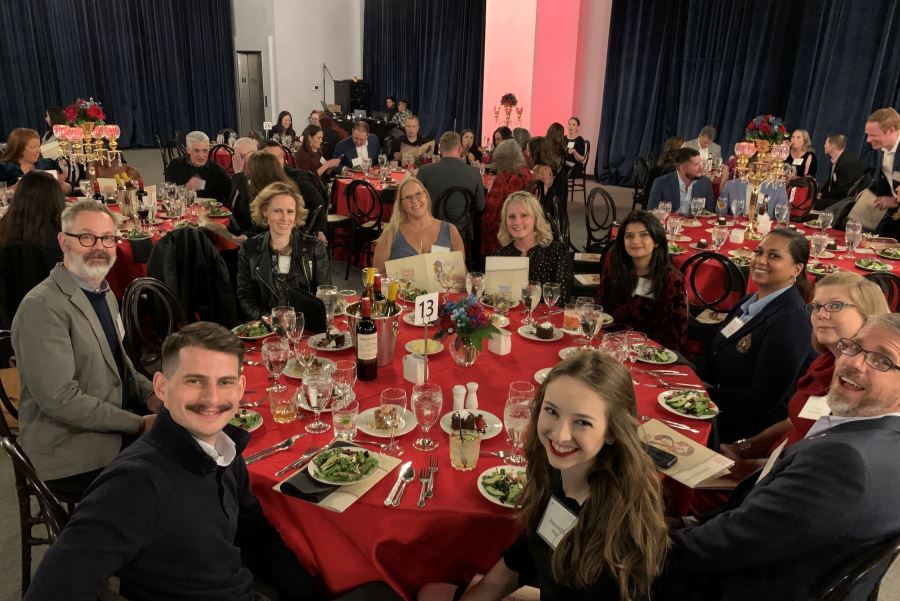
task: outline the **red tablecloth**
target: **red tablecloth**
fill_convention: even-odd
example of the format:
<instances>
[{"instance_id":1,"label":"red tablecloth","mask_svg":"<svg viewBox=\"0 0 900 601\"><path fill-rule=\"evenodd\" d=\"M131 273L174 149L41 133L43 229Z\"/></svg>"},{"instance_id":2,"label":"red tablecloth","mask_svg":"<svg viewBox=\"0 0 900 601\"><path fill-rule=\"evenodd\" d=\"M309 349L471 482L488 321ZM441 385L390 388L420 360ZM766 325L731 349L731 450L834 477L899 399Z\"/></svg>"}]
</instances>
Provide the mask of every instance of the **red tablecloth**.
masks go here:
<instances>
[{"instance_id":1,"label":"red tablecloth","mask_svg":"<svg viewBox=\"0 0 900 601\"><path fill-rule=\"evenodd\" d=\"M320 446L330 441L333 433L305 436L288 452L275 455L250 466L252 487L269 519L308 569L321 575L332 590L339 592L375 578L383 579L412 600L421 586L430 581L464 581L476 572L486 572L521 531L512 512L492 504L479 495L475 479L483 470L502 464L500 459L482 457L473 472L457 472L450 466L447 437L437 424L430 432L441 445L435 452L439 461L434 497L423 510L416 507L419 489L418 480L410 485L398 509L387 509L382 504L397 475L395 470L341 515L274 491L274 472L295 459L313 444ZM567 334L558 342L534 342L513 333L513 349L510 355L498 356L485 350L472 368L457 368L446 349L429 362L432 381L441 385L444 396L443 414L452 408L452 385L478 381L479 407L501 418L510 380L531 380L537 370L557 364L559 350L575 343ZM380 391L396 385L410 392L413 385L403 380L401 359L406 342L423 336L423 329L401 323L394 362L380 368L375 382L358 382L355 388L361 411L378 405ZM640 385L636 387L639 414L684 422L697 429L700 434L684 433L705 444L709 434L710 424L697 420L681 420L659 407L657 399L661 389ZM244 454L251 454L302 430L309 420L283 425L273 423L267 405L259 409L265 420ZM248 400L265 397L265 369L260 366L247 367ZM418 427L400 439L405 451L403 460L413 460L416 470L427 462L428 454L414 450L411 444L421 433ZM690 490L669 480L670 511L684 512L690 499ZM482 444L482 450L508 449L504 433ZM353 359L353 349L326 355L333 359ZM509 331L516 331L523 314L514 310ZM645 384L652 381L651 377L635 372L635 379ZM259 359L259 344L255 344L249 358ZM679 381L698 383L695 374ZM299 382L281 377L292 388Z\"/></svg>"}]
</instances>

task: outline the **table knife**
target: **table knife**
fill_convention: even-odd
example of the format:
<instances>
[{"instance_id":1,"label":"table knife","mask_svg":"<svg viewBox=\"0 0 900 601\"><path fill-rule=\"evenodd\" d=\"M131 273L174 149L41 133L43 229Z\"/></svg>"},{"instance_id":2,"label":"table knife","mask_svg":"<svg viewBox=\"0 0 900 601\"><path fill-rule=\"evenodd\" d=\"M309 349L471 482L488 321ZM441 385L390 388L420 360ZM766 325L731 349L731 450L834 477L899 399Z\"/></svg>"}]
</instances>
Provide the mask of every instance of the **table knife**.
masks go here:
<instances>
[{"instance_id":1,"label":"table knife","mask_svg":"<svg viewBox=\"0 0 900 601\"><path fill-rule=\"evenodd\" d=\"M309 460L310 460L322 450L318 446L314 446L309 449L298 459L276 472L275 476L279 478L283 476L290 471L296 469L302 469Z\"/></svg>"},{"instance_id":2,"label":"table knife","mask_svg":"<svg viewBox=\"0 0 900 601\"><path fill-rule=\"evenodd\" d=\"M394 497L398 492L402 483L406 471L412 468L412 461L408 461L401 465L399 469L396 481L384 502L384 506L391 506L393 503Z\"/></svg>"},{"instance_id":3,"label":"table knife","mask_svg":"<svg viewBox=\"0 0 900 601\"><path fill-rule=\"evenodd\" d=\"M245 458L245 463L249 465L278 452L289 449L294 443L297 440L306 435L301 433L292 436L268 448L264 449Z\"/></svg>"}]
</instances>

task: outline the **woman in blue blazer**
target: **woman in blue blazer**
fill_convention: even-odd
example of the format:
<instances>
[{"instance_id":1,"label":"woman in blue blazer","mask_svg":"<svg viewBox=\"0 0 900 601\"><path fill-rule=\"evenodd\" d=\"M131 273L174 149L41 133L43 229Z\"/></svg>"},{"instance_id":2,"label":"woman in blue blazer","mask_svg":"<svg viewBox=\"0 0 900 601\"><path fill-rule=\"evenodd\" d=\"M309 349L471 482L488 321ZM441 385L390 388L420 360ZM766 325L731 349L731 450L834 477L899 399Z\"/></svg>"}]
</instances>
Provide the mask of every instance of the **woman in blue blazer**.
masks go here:
<instances>
[{"instance_id":1,"label":"woman in blue blazer","mask_svg":"<svg viewBox=\"0 0 900 601\"><path fill-rule=\"evenodd\" d=\"M814 353L811 344L811 324L805 309L810 290L806 269L810 247L804 235L788 229L776 229L763 238L750 260L750 276L759 291L743 298L724 320L707 353L697 364L697 372L708 386L709 394L721 411L717 419L720 442L730 442L750 436L787 417L787 404L799 375L805 370Z\"/></svg>"}]
</instances>

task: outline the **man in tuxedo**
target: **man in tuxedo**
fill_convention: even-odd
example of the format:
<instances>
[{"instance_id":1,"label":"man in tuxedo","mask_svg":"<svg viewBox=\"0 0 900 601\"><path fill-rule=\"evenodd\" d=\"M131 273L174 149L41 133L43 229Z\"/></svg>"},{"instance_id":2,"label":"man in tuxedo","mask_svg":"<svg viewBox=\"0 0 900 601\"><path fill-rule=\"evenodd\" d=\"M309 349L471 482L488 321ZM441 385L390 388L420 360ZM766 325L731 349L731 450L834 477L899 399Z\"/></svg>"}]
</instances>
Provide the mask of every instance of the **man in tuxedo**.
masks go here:
<instances>
[{"instance_id":1,"label":"man in tuxedo","mask_svg":"<svg viewBox=\"0 0 900 601\"><path fill-rule=\"evenodd\" d=\"M165 168L165 180L179 185L183 185L189 190L196 191L198 197L212 198L224 204L228 203L231 186L231 181L225 169L209 158L210 143L208 135L201 131L191 131L186 137L187 156L174 158Z\"/></svg>"},{"instance_id":2,"label":"man in tuxedo","mask_svg":"<svg viewBox=\"0 0 900 601\"><path fill-rule=\"evenodd\" d=\"M377 136L370 133L368 123L359 120L354 126L350 137L342 140L336 144L334 153L336 157L340 157L341 165L345 167L361 167L364 160L368 159L376 164L380 146Z\"/></svg>"},{"instance_id":3,"label":"man in tuxedo","mask_svg":"<svg viewBox=\"0 0 900 601\"><path fill-rule=\"evenodd\" d=\"M825 153L830 157L832 165L831 173L814 204L814 208L818 210L824 209L847 197L849 189L863 173L863 167L858 158L846 151L846 136L842 134L832 134L826 138L824 145Z\"/></svg>"},{"instance_id":4,"label":"man in tuxedo","mask_svg":"<svg viewBox=\"0 0 900 601\"><path fill-rule=\"evenodd\" d=\"M419 170L417 176L427 190L432 200L432 210L445 191L453 187L463 187L471 191L474 197L474 206L469 207L469 216L464 215L464 199L458 192L448 199L440 217L454 224L465 242L470 240L474 214L483 211L485 204L485 195L484 186L478 170L471 166L461 159L461 147L460 136L456 132L448 131L441 136L439 143L441 158L439 162L423 165Z\"/></svg>"},{"instance_id":5,"label":"man in tuxedo","mask_svg":"<svg viewBox=\"0 0 900 601\"><path fill-rule=\"evenodd\" d=\"M701 160L705 163L707 159L721 158L721 146L713 142L717 134L716 129L710 125L705 125L701 130L697 138L685 142L683 147L692 148L699 151Z\"/></svg>"},{"instance_id":6,"label":"man in tuxedo","mask_svg":"<svg viewBox=\"0 0 900 601\"><path fill-rule=\"evenodd\" d=\"M873 184L869 187L876 196L874 203L877 208L888 209L877 228L879 235L894 237L900 236L900 213L898 209L897 190L900 185L900 158L897 151L900 144L900 114L892 107L877 109L867 119L865 126L866 140L874 150L882 150Z\"/></svg>"},{"instance_id":7,"label":"man in tuxedo","mask_svg":"<svg viewBox=\"0 0 900 601\"><path fill-rule=\"evenodd\" d=\"M660 582L658 599L753 601L761 599L787 600L819 598L824 590L879 545L900 537L900 506L894 497L900 482L900 387L900 315L894 313L872 317L853 339L842 339L827 402L832 414L818 419L802 441L793 444L774 459L769 472L743 482L729 500L729 508L700 523L675 531L667 574ZM849 599L865 599L880 574L875 574L864 589L855 591ZM753 488L741 499L744 485Z\"/></svg>"},{"instance_id":8,"label":"man in tuxedo","mask_svg":"<svg viewBox=\"0 0 900 601\"><path fill-rule=\"evenodd\" d=\"M715 207L715 200L711 182L708 177L703 175L703 166L698 149L682 147L673 154L676 166L675 171L656 178L653 182L650 192L646 210L653 210L663 201L671 202L674 212L684 215L690 214L690 203L693 198L705 198L705 210L714 211Z\"/></svg>"}]
</instances>

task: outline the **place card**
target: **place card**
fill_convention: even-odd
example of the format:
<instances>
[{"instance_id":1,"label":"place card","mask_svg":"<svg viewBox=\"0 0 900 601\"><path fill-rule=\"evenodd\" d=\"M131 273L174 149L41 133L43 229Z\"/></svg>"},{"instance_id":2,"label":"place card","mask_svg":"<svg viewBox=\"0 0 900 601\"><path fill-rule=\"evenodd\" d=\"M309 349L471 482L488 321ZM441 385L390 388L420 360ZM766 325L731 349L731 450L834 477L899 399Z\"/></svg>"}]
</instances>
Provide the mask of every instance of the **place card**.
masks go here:
<instances>
[{"instance_id":1,"label":"place card","mask_svg":"<svg viewBox=\"0 0 900 601\"><path fill-rule=\"evenodd\" d=\"M662 473L691 488L695 488L703 482L725 473L734 465L734 461L681 434L654 418L641 425L638 429L639 434L644 442L677 456L678 460L672 467L658 470Z\"/></svg>"},{"instance_id":2,"label":"place card","mask_svg":"<svg viewBox=\"0 0 900 601\"><path fill-rule=\"evenodd\" d=\"M451 292L465 290L465 283L466 271L464 255L461 251L453 251L437 253L426 253L400 259L385 261L385 273L392 279L411 281L411 286L431 292L442 291L440 281L442 275L447 274L452 280Z\"/></svg>"},{"instance_id":3,"label":"place card","mask_svg":"<svg viewBox=\"0 0 900 601\"><path fill-rule=\"evenodd\" d=\"M598 253L590 253L576 252L574 255L574 260L584 262L599 262L601 255Z\"/></svg>"},{"instance_id":4,"label":"place card","mask_svg":"<svg viewBox=\"0 0 900 601\"><path fill-rule=\"evenodd\" d=\"M588 286L600 284L600 274L595 274L586 273L582 274L574 274L574 278L579 284Z\"/></svg>"},{"instance_id":5,"label":"place card","mask_svg":"<svg viewBox=\"0 0 900 601\"><path fill-rule=\"evenodd\" d=\"M486 257L485 264L485 286L484 293L494 295L501 291L509 291L512 304L518 303L521 298L521 288L528 283L529 257Z\"/></svg>"}]
</instances>

